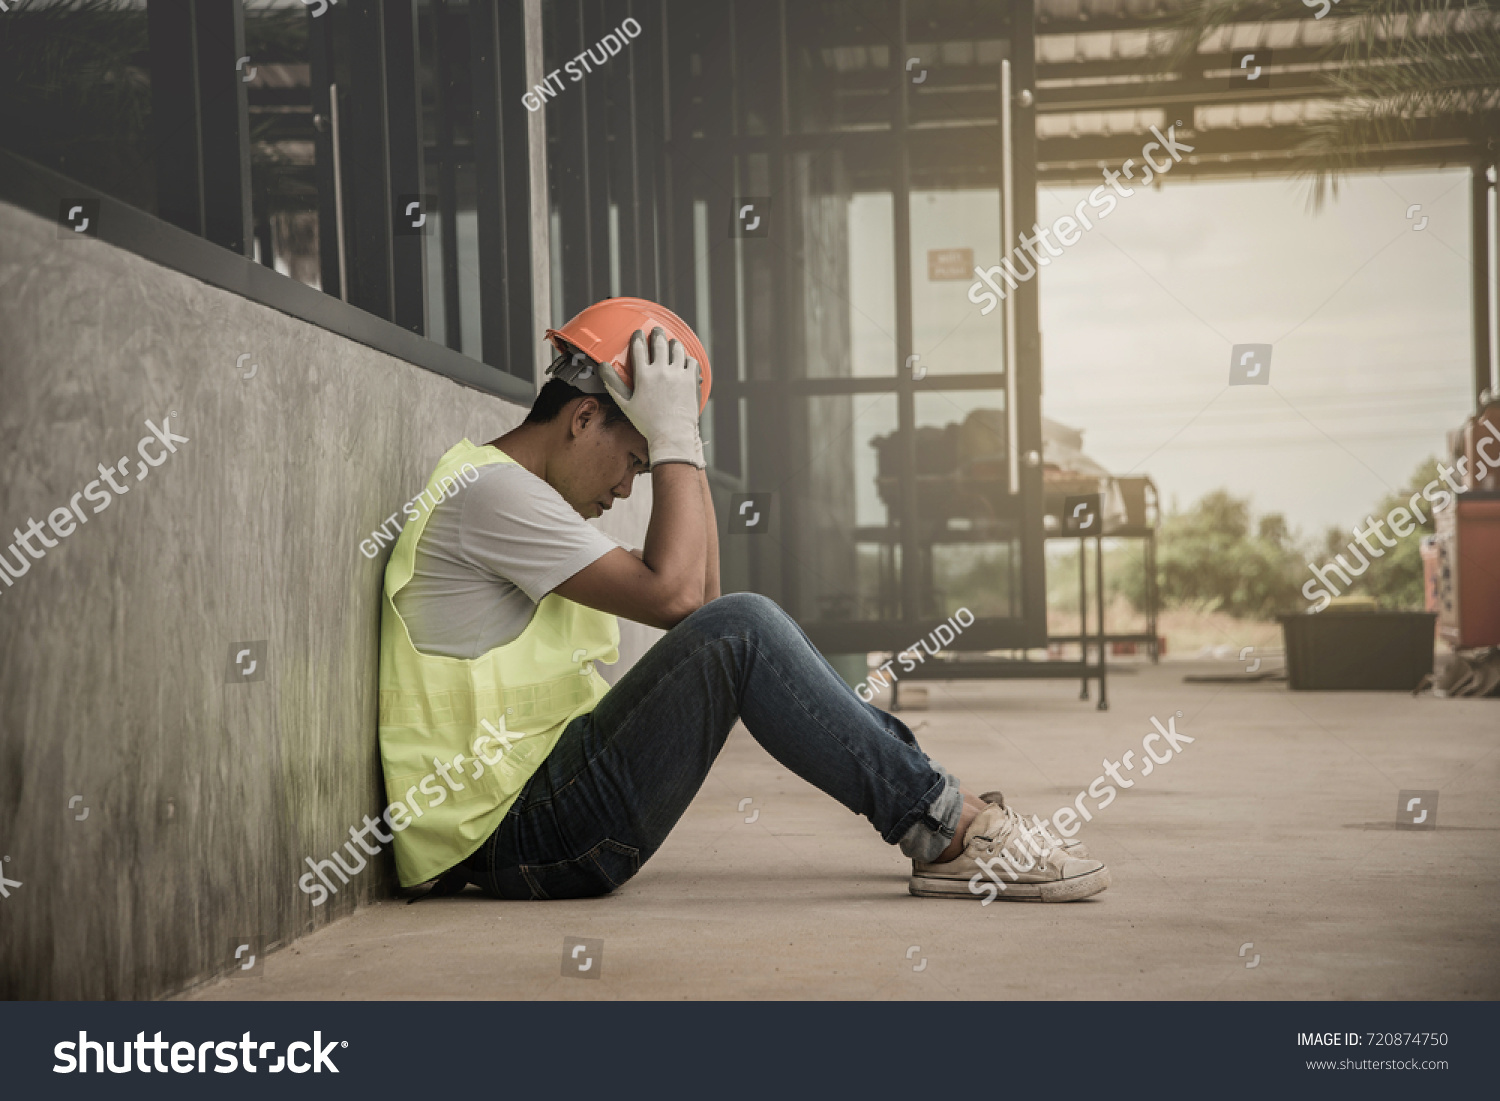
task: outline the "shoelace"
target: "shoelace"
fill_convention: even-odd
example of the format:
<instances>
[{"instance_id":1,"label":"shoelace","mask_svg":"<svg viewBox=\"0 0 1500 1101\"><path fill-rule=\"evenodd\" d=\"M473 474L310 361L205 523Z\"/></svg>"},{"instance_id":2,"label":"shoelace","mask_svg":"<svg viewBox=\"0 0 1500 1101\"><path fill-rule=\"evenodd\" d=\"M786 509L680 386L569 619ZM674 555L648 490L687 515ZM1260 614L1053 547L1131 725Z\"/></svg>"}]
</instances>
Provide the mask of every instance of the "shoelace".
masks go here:
<instances>
[{"instance_id":1,"label":"shoelace","mask_svg":"<svg viewBox=\"0 0 1500 1101\"><path fill-rule=\"evenodd\" d=\"M1020 870L1029 870L1039 863L1060 861L1066 855L1040 827L1040 819L1033 814L1029 826L1026 819L1009 806L1001 806L1005 819L1005 829L998 832L1006 839L983 837L975 838L984 842L981 848L990 856L1004 853Z\"/></svg>"},{"instance_id":2,"label":"shoelace","mask_svg":"<svg viewBox=\"0 0 1500 1101\"><path fill-rule=\"evenodd\" d=\"M1045 837L1051 838L1051 847L1061 852L1065 855L1081 842L1054 838L1046 831L1039 816L1034 814L1029 819L1030 832L1038 833ZM1008 811L1010 807L1005 803L1003 792L995 791L985 793L979 797L985 802L997 805ZM1026 819L1022 816L1021 821L1026 824Z\"/></svg>"},{"instance_id":3,"label":"shoelace","mask_svg":"<svg viewBox=\"0 0 1500 1101\"><path fill-rule=\"evenodd\" d=\"M1040 817L1033 814L1030 819L1030 823L1035 833L1049 839L1051 847L1062 853L1066 854L1070 846L1078 844L1077 841L1066 841L1051 836L1043 826Z\"/></svg>"}]
</instances>

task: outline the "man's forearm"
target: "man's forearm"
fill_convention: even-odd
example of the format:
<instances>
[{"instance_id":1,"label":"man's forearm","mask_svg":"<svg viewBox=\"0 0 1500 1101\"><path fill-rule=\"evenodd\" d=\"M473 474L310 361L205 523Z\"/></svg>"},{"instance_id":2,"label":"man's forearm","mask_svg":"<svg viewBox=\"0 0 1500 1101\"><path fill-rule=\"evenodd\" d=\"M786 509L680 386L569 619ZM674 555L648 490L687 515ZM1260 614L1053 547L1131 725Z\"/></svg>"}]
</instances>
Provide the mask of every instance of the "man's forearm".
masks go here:
<instances>
[{"instance_id":1,"label":"man's forearm","mask_svg":"<svg viewBox=\"0 0 1500 1101\"><path fill-rule=\"evenodd\" d=\"M694 608L704 602L708 533L699 470L687 463L667 463L651 468L653 505L643 550L643 562L666 583L668 589L679 597L683 607Z\"/></svg>"},{"instance_id":2,"label":"man's forearm","mask_svg":"<svg viewBox=\"0 0 1500 1101\"><path fill-rule=\"evenodd\" d=\"M700 471L700 479L706 524L706 567L704 591L704 603L716 599L721 595L719 551L716 516L706 470Z\"/></svg>"}]
</instances>

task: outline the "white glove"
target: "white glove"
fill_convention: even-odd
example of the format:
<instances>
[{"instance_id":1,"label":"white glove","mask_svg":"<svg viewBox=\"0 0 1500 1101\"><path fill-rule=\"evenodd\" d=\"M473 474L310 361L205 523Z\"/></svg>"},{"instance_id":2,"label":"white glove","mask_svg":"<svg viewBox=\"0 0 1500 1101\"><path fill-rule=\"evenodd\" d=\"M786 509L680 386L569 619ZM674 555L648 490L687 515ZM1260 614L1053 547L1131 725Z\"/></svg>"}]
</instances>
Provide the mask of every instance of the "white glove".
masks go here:
<instances>
[{"instance_id":1,"label":"white glove","mask_svg":"<svg viewBox=\"0 0 1500 1101\"><path fill-rule=\"evenodd\" d=\"M676 340L670 340L660 327L652 330L649 354L645 336L639 330L632 336L629 350L633 374L633 387L627 394L623 381L615 370L602 371L603 380L610 393L630 421L647 440L651 466L672 462L687 463L701 469L706 466L698 424L700 377L699 366Z\"/></svg>"}]
</instances>

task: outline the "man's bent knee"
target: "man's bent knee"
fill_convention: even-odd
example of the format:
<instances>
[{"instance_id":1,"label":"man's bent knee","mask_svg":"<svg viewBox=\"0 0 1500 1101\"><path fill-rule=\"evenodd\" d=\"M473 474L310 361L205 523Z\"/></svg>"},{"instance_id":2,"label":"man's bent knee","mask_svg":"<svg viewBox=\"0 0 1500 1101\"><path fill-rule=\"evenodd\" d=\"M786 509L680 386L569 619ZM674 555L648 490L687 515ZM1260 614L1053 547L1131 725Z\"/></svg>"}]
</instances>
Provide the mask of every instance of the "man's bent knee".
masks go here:
<instances>
[{"instance_id":1,"label":"man's bent knee","mask_svg":"<svg viewBox=\"0 0 1500 1101\"><path fill-rule=\"evenodd\" d=\"M756 593L738 592L722 596L703 605L682 622L700 631L717 634L738 634L747 628L785 622L788 616L772 599Z\"/></svg>"}]
</instances>

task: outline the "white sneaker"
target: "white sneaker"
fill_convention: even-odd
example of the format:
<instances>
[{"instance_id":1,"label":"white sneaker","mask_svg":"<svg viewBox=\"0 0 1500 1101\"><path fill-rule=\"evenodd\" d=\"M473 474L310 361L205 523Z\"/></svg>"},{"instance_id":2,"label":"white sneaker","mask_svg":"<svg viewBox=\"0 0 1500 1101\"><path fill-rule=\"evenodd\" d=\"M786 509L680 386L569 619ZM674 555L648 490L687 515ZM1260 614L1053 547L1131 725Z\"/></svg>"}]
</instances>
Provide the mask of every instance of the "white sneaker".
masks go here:
<instances>
[{"instance_id":1,"label":"white sneaker","mask_svg":"<svg viewBox=\"0 0 1500 1101\"><path fill-rule=\"evenodd\" d=\"M984 898L984 905L996 899L1051 902L1071 901L1096 895L1111 886L1110 872L1102 862L1070 855L1055 836L1037 827L1035 815L1029 821L1002 802L992 802L972 822L965 836L965 847L959 856L948 862L929 864L914 861L909 890L914 896Z\"/></svg>"}]
</instances>

